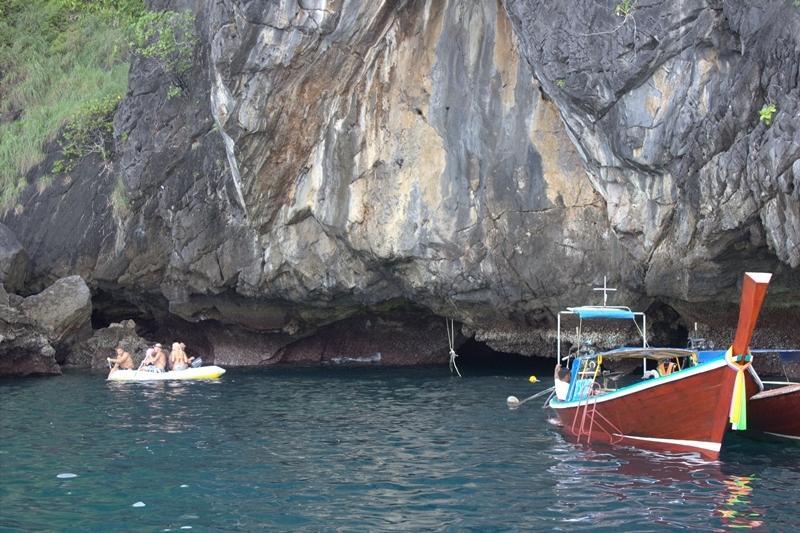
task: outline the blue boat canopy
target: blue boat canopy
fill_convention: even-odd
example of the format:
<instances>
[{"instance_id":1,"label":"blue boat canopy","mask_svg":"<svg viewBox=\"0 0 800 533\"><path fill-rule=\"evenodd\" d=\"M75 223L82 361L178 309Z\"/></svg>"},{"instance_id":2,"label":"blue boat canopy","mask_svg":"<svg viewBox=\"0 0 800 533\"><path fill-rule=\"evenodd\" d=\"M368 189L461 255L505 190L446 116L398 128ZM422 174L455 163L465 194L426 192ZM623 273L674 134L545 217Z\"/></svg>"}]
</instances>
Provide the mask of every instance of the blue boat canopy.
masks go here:
<instances>
[{"instance_id":1,"label":"blue boat canopy","mask_svg":"<svg viewBox=\"0 0 800 533\"><path fill-rule=\"evenodd\" d=\"M581 306L583 307L576 307L568 308L568 310L577 315L582 319L634 319L635 315L636 314L627 308L603 307Z\"/></svg>"}]
</instances>

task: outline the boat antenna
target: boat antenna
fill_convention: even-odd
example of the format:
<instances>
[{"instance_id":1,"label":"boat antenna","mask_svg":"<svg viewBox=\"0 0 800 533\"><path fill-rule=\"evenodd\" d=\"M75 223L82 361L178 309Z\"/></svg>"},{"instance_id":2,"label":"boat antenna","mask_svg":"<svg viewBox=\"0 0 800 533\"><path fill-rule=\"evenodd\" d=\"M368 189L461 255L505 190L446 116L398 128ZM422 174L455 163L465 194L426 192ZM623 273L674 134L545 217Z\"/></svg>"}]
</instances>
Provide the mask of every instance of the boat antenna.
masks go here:
<instances>
[{"instance_id":1,"label":"boat antenna","mask_svg":"<svg viewBox=\"0 0 800 533\"><path fill-rule=\"evenodd\" d=\"M607 288L607 278L608 277L604 276L603 287L597 288L593 288L594 291L603 291L603 307L607 307L607 300L608 292L612 292L618 290L615 288Z\"/></svg>"}]
</instances>

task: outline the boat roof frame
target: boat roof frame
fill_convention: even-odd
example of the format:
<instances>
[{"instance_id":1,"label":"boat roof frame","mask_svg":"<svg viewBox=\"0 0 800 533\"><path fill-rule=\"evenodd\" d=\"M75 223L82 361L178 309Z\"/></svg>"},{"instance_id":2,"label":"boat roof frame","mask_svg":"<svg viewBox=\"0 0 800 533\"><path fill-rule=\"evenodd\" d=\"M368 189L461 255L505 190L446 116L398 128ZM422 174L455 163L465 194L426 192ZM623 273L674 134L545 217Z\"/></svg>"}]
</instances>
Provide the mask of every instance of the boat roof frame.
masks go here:
<instances>
[{"instance_id":1,"label":"boat roof frame","mask_svg":"<svg viewBox=\"0 0 800 533\"><path fill-rule=\"evenodd\" d=\"M580 310L587 310L598 311L602 310L626 312L630 315L624 317L614 316L616 314L610 312L607 317L599 316L594 316L586 318L588 320L614 320L627 321L632 320L642 336L642 349L649 348L647 341L647 321L645 312L637 312L631 311L629 307L621 306L590 306L568 307L566 311L560 311L557 316L557 360L560 364L562 360L561 353L561 321L562 315L567 316L577 316L580 321L578 331L578 344L580 344L580 335L582 331L583 318L581 316ZM642 328L639 327L638 318L642 319Z\"/></svg>"}]
</instances>

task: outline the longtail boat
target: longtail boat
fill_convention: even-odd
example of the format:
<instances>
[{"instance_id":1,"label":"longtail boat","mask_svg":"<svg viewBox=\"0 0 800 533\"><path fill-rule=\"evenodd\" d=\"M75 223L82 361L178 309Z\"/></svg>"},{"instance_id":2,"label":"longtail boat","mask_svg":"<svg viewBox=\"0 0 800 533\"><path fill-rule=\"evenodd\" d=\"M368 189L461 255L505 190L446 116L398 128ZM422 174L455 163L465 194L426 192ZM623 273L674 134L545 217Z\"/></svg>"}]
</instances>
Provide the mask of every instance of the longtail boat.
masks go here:
<instances>
[{"instance_id":1,"label":"longtail boat","mask_svg":"<svg viewBox=\"0 0 800 533\"><path fill-rule=\"evenodd\" d=\"M787 381L764 381L758 393L751 396L748 401L748 416L752 424L752 429L765 434L783 439L787 439L800 443L800 384ZM800 350L794 349L771 349L769 350L753 350L753 353L772 353L778 355L782 363L800 360Z\"/></svg>"},{"instance_id":2,"label":"longtail boat","mask_svg":"<svg viewBox=\"0 0 800 533\"><path fill-rule=\"evenodd\" d=\"M750 436L759 437L764 434L778 439L794 441L800 444L800 383L788 381L762 381L755 372L751 372L746 383L747 398L746 407L747 431ZM710 350L706 339L690 338L689 347L696 350L701 362L724 358L726 352ZM782 357L795 358L800 355L800 350L792 349L752 349L751 354L778 354Z\"/></svg>"},{"instance_id":3,"label":"longtail boat","mask_svg":"<svg viewBox=\"0 0 800 533\"><path fill-rule=\"evenodd\" d=\"M751 366L752 356L749 351L749 343L764 300L771 275L763 273L746 273L743 281L738 324L733 344L723 356L702 362L695 351L670 348L650 348L646 342L646 316L624 307L612 307L605 305L570 308L558 314L558 364L556 374L556 390L561 392L548 403L557 415L564 432L578 442L602 441L613 444L637 446L664 451L699 452L704 458L717 459L724 434L730 423L733 429L745 429L748 392L760 381ZM579 346L584 319L633 320L642 337L642 348L623 348L596 354L589 348L583 347L561 359L561 317L575 314L580 321L578 336ZM612 379L614 373L607 370L603 366L627 359L642 359L642 378L622 386Z\"/></svg>"},{"instance_id":4,"label":"longtail boat","mask_svg":"<svg viewBox=\"0 0 800 533\"><path fill-rule=\"evenodd\" d=\"M748 416L750 427L754 430L776 437L793 440L800 442L800 383L791 383L772 389L762 391L750 397L748 401Z\"/></svg>"}]
</instances>

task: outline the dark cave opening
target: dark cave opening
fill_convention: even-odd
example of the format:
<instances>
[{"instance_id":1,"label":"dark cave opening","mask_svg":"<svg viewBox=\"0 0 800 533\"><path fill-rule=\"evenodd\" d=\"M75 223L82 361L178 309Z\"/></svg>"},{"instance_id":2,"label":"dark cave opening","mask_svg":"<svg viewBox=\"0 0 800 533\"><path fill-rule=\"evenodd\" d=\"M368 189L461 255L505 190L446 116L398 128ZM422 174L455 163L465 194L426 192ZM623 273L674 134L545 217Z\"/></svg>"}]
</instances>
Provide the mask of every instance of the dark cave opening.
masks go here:
<instances>
[{"instance_id":1,"label":"dark cave opening","mask_svg":"<svg viewBox=\"0 0 800 533\"><path fill-rule=\"evenodd\" d=\"M677 311L667 304L660 301L655 301L646 309L646 314L648 321L648 341L651 346L664 346L680 348L687 346L689 331Z\"/></svg>"},{"instance_id":2,"label":"dark cave opening","mask_svg":"<svg viewBox=\"0 0 800 533\"><path fill-rule=\"evenodd\" d=\"M158 303L145 301L136 302L119 293L96 288L92 293L92 307L91 324L93 329L101 329L107 327L112 323L130 319L134 320L137 325L137 330L145 324L155 322L153 313L147 310Z\"/></svg>"},{"instance_id":3,"label":"dark cave opening","mask_svg":"<svg viewBox=\"0 0 800 533\"><path fill-rule=\"evenodd\" d=\"M456 363L462 375L483 374L535 375L539 377L552 374L556 359L545 357L537 357L497 351L484 343L471 338L456 349L458 356Z\"/></svg>"}]
</instances>

